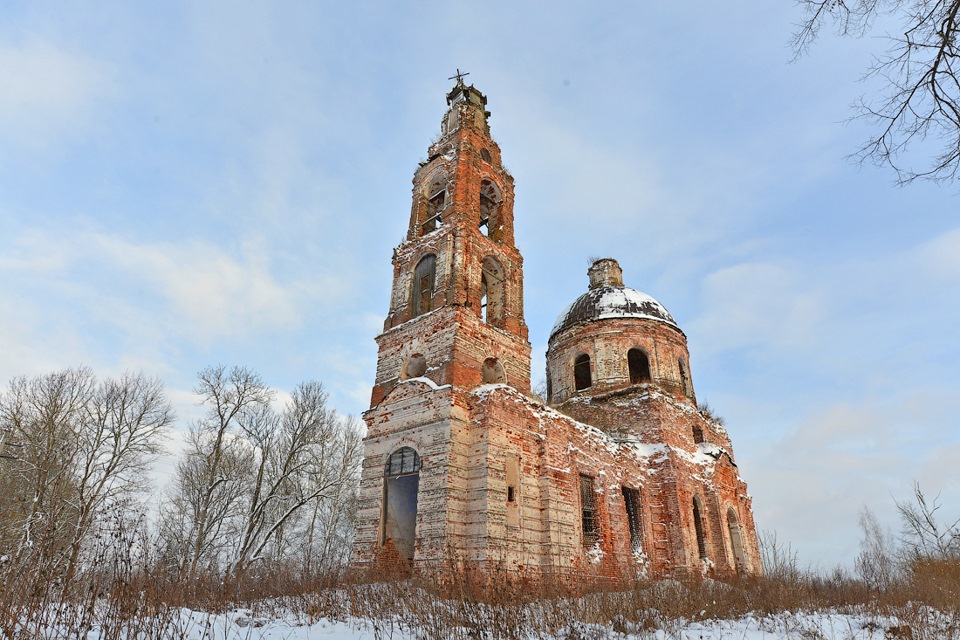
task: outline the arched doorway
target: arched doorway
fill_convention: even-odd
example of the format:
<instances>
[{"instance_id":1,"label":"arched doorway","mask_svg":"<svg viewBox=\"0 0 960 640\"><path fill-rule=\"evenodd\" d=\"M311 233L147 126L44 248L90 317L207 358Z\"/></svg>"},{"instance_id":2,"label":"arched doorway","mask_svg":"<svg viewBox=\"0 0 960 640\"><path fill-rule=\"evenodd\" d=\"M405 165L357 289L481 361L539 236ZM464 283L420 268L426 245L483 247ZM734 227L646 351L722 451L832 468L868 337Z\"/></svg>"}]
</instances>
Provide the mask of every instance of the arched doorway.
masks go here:
<instances>
[{"instance_id":1,"label":"arched doorway","mask_svg":"<svg viewBox=\"0 0 960 640\"><path fill-rule=\"evenodd\" d=\"M410 447L403 447L392 453L385 466L383 525L381 542L383 546L393 546L400 558L408 563L412 563L414 557L416 536L416 524L419 476L421 461L416 451Z\"/></svg>"}]
</instances>

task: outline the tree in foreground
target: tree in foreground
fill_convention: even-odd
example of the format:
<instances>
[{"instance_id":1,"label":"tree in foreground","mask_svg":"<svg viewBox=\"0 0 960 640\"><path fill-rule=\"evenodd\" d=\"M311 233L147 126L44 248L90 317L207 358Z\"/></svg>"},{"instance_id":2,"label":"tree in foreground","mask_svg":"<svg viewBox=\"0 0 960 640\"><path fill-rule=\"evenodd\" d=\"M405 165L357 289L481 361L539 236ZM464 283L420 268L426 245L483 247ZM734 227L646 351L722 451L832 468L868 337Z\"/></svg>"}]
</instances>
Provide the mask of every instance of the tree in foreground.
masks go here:
<instances>
[{"instance_id":1,"label":"tree in foreground","mask_svg":"<svg viewBox=\"0 0 960 640\"><path fill-rule=\"evenodd\" d=\"M145 470L162 450L162 441L174 416L159 380L128 372L119 378L98 379L88 368L68 369L42 376L16 378L0 397L0 427L5 441L4 456L0 461L0 556L6 556L14 568L26 567L60 584L69 584L84 559L83 554L97 528L97 522L118 505L128 505L144 490ZM15 570L4 577L23 578Z\"/></svg>"},{"instance_id":2,"label":"tree in foreground","mask_svg":"<svg viewBox=\"0 0 960 640\"><path fill-rule=\"evenodd\" d=\"M861 99L856 106L857 115L876 125L878 131L854 155L861 160L891 167L896 173L899 183L904 184L920 178L941 182L954 182L960 175L960 69L960 43L958 39L960 12L960 0L796 0L806 15L794 36L794 48L798 55L804 53L826 25L831 26L841 35L859 37L872 30L878 20L892 19L898 26L896 34L886 36L887 48L876 57L866 75L880 79L883 86L880 96L873 100ZM909 147L928 139L939 140L941 147L928 166L919 170L905 165L902 161Z\"/></svg>"},{"instance_id":3,"label":"tree in foreground","mask_svg":"<svg viewBox=\"0 0 960 640\"><path fill-rule=\"evenodd\" d=\"M177 467L169 498L162 510L161 533L166 555L183 577L193 578L201 571L240 577L257 563L312 559L323 566L345 548L336 542L350 519L361 455L359 430L353 420L341 417L327 405L327 395L320 383L310 382L299 385L281 410L274 409L275 394L255 372L239 367L228 369L222 366L202 370L196 390L208 412L189 429L186 449Z\"/></svg>"}]
</instances>

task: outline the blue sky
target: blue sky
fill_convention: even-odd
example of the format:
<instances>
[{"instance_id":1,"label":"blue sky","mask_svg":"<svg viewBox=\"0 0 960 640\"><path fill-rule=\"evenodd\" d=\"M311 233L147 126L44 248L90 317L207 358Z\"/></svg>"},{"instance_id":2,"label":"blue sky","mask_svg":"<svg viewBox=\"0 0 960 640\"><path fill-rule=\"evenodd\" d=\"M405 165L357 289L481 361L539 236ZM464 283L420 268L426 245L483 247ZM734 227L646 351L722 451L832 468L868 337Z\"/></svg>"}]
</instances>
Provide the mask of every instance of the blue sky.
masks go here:
<instances>
[{"instance_id":1,"label":"blue sky","mask_svg":"<svg viewBox=\"0 0 960 640\"><path fill-rule=\"evenodd\" d=\"M859 79L881 41L824 39L795 64L787 44L799 11L790 2L696 1L681 3L430 3L262 2L74 3L6 2L0 7L0 357L0 381L85 363L104 376L135 368L162 378L184 424L198 413L191 391L197 370L218 363L252 366L280 390L310 378L324 381L339 411L356 414L366 409L375 370L375 344L389 301L391 253L408 223L413 172L438 130L450 77L458 67L488 96L492 130L516 183L516 240L525 257L526 313L539 378L548 334L556 315L585 289L588 256L615 256L629 285L653 295L667 307L688 335L696 393L727 420L738 462L753 493L757 525L792 543L802 561L826 568L852 560L858 544L857 511L866 504L895 529L893 498L906 498L915 479L960 516L960 432L955 404L960 395L960 214L956 188L921 184L896 189L890 171L845 161L871 131L863 122L848 123L850 104L874 86ZM917 167L926 149L915 147Z\"/></svg>"}]
</instances>

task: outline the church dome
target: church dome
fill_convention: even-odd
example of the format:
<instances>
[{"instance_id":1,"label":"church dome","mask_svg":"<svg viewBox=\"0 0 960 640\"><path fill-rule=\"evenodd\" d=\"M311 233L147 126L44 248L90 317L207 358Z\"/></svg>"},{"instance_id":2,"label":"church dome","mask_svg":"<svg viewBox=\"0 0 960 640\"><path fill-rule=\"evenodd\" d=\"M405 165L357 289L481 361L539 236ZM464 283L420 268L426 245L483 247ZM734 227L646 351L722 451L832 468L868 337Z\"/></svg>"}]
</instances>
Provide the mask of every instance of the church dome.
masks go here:
<instances>
[{"instance_id":1,"label":"church dome","mask_svg":"<svg viewBox=\"0 0 960 640\"><path fill-rule=\"evenodd\" d=\"M644 293L623 285L622 272L617 262L612 259L603 259L595 262L589 270L590 280L590 289L574 301L558 318L551 331L550 338L570 327L599 320L617 318L643 318L664 322L678 328L677 323L665 307L652 297Z\"/></svg>"}]
</instances>

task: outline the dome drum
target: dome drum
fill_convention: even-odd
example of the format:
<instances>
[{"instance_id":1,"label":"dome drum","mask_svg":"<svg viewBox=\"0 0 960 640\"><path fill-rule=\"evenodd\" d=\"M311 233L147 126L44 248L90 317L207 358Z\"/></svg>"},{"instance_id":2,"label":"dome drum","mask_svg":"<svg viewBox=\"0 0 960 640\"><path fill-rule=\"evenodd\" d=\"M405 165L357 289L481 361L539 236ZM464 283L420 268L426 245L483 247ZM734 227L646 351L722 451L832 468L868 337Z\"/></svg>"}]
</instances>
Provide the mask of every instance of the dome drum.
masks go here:
<instances>
[{"instance_id":1,"label":"dome drum","mask_svg":"<svg viewBox=\"0 0 960 640\"><path fill-rule=\"evenodd\" d=\"M658 301L646 294L623 285L622 271L616 260L605 258L594 262L588 271L591 287L560 315L551 333L547 353L547 373L549 402L559 404L573 396L585 394L593 395L648 382L653 383L677 398L696 402L689 372L689 356L685 336L670 313Z\"/></svg>"}]
</instances>

